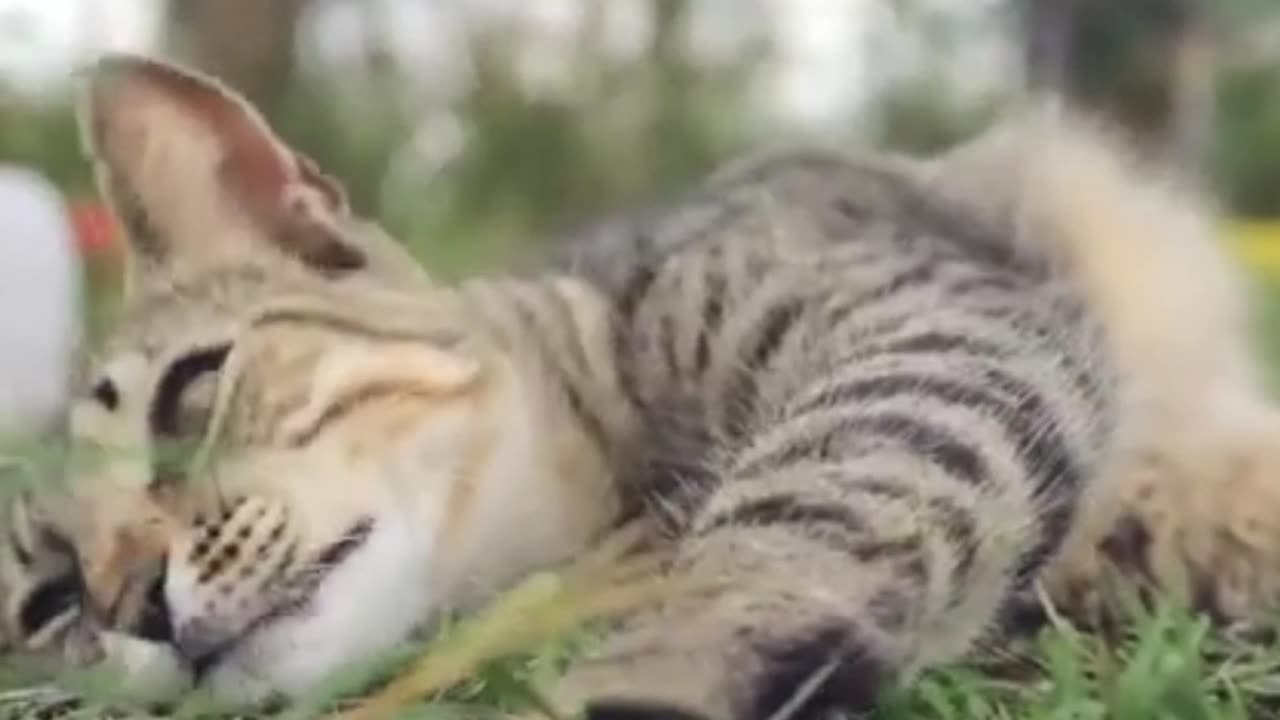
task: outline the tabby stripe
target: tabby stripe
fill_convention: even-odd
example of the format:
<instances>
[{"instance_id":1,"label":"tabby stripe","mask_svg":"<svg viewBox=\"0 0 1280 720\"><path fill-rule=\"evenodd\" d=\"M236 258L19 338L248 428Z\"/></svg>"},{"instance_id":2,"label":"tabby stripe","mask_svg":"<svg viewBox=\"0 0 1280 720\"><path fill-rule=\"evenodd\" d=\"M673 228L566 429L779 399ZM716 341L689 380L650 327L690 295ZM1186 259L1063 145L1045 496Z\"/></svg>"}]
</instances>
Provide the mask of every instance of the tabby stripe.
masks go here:
<instances>
[{"instance_id":1,"label":"tabby stripe","mask_svg":"<svg viewBox=\"0 0 1280 720\"><path fill-rule=\"evenodd\" d=\"M808 500L793 493L781 493L747 501L734 508L712 516L699 532L704 536L727 527L754 528L792 526L798 536L850 555L860 562L867 563L886 561L903 563L924 579L925 573L922 559L923 540L919 535L889 540L879 540L874 537L875 528L868 525L864 517L848 505L837 501ZM820 532L822 527L833 527L840 532L838 536Z\"/></svg>"},{"instance_id":2,"label":"tabby stripe","mask_svg":"<svg viewBox=\"0 0 1280 720\"><path fill-rule=\"evenodd\" d=\"M1020 559L1015 576L1021 583L1029 582L1037 569L1054 554L1071 526L1077 505L1073 500L1077 496L1083 480L1083 474L1073 461L1072 453L1054 424L1040 422L1039 433L1025 427L1027 434L1019 445L1019 452L1026 458L1040 460L1040 471L1035 473L1034 496L1047 504L1039 513L1040 527L1040 538ZM1036 418L1049 418L1045 404L1031 387L996 369L989 369L985 375L989 382L1018 398L1017 414L1028 424L1034 422Z\"/></svg>"},{"instance_id":3,"label":"tabby stripe","mask_svg":"<svg viewBox=\"0 0 1280 720\"><path fill-rule=\"evenodd\" d=\"M667 377L677 378L681 376L676 345L678 341L675 320L668 311L659 318L659 345L665 365Z\"/></svg>"},{"instance_id":4,"label":"tabby stripe","mask_svg":"<svg viewBox=\"0 0 1280 720\"><path fill-rule=\"evenodd\" d=\"M726 526L767 526L785 524L809 525L818 524L836 525L849 533L858 534L866 531L866 523L862 516L848 506L835 502L816 502L791 493L771 495L746 501L729 510L714 515L706 521L701 533L705 535Z\"/></svg>"},{"instance_id":5,"label":"tabby stripe","mask_svg":"<svg viewBox=\"0 0 1280 720\"><path fill-rule=\"evenodd\" d=\"M1012 295L1020 295L1026 293L1027 287L1023 284L1019 284L1014 278L1001 274L984 274L978 277L957 281L948 286L949 292L956 295L966 295L983 292L988 292Z\"/></svg>"},{"instance_id":6,"label":"tabby stripe","mask_svg":"<svg viewBox=\"0 0 1280 720\"><path fill-rule=\"evenodd\" d=\"M846 408L856 408L874 401L906 396L936 399L947 405L969 409L976 407L986 410L993 420L1001 420L1003 415L1011 414L1014 408L1004 399L992 393L989 388L967 385L931 374L900 372L865 376L824 390L789 413L792 423L798 426L792 432L805 435L801 443L787 443L760 458L748 462L748 466L786 464L820 451L819 459L830 458L830 446L839 436L852 438L848 418L838 413ZM825 418L824 429L818 431L803 427L811 417L824 412L834 416ZM783 437L789 427L783 425L774 432Z\"/></svg>"},{"instance_id":7,"label":"tabby stripe","mask_svg":"<svg viewBox=\"0 0 1280 720\"><path fill-rule=\"evenodd\" d=\"M906 537L890 540L873 540L857 543L851 548L852 554L862 563L872 563L886 560L895 561L901 561L905 558L918 580L924 580L927 576L922 563L917 566L914 561L920 558L924 545L923 538L917 534Z\"/></svg>"},{"instance_id":8,"label":"tabby stripe","mask_svg":"<svg viewBox=\"0 0 1280 720\"><path fill-rule=\"evenodd\" d=\"M626 282L616 304L618 313L623 323L629 323L633 318L638 307L646 298L657 276L657 268L647 263L635 269L631 276Z\"/></svg>"},{"instance_id":9,"label":"tabby stripe","mask_svg":"<svg viewBox=\"0 0 1280 720\"><path fill-rule=\"evenodd\" d=\"M8 547L12 550L15 557L19 564L25 567L29 567L34 563L34 558L20 534L16 526L16 522L12 522L6 529L6 533L8 537ZM16 502L22 502L21 498Z\"/></svg>"},{"instance_id":10,"label":"tabby stripe","mask_svg":"<svg viewBox=\"0 0 1280 720\"><path fill-rule=\"evenodd\" d=\"M557 373L560 387L564 391L569 410L581 426L590 436L595 447L602 450L609 448L608 436L605 430L603 422L597 414L590 410L582 395L572 383L561 373Z\"/></svg>"},{"instance_id":11,"label":"tabby stripe","mask_svg":"<svg viewBox=\"0 0 1280 720\"><path fill-rule=\"evenodd\" d=\"M761 330L747 355L747 365L745 370L760 370L770 366L775 355L785 339L801 318L806 308L806 304L803 300L791 297L776 303L767 310L761 322Z\"/></svg>"},{"instance_id":12,"label":"tabby stripe","mask_svg":"<svg viewBox=\"0 0 1280 720\"><path fill-rule=\"evenodd\" d=\"M574 366L574 373L585 375L590 373L591 366L587 349L583 344L583 339L577 328L576 316L569 298L565 296L557 285L540 285L549 297L549 307L555 311L556 315L553 319L556 330L557 345L567 351L570 360Z\"/></svg>"},{"instance_id":13,"label":"tabby stripe","mask_svg":"<svg viewBox=\"0 0 1280 720\"><path fill-rule=\"evenodd\" d=\"M916 495L897 478L882 478L865 476L841 477L841 484L843 489L883 500L904 500Z\"/></svg>"},{"instance_id":14,"label":"tabby stripe","mask_svg":"<svg viewBox=\"0 0 1280 720\"><path fill-rule=\"evenodd\" d=\"M903 291L927 285L933 278L937 269L936 264L931 262L921 262L912 265L905 270L900 271L884 283L859 294L852 300L832 310L825 325L836 330L860 311L878 302L886 301Z\"/></svg>"},{"instance_id":15,"label":"tabby stripe","mask_svg":"<svg viewBox=\"0 0 1280 720\"><path fill-rule=\"evenodd\" d=\"M856 380L834 388L797 409L795 415L799 417L834 405L845 406L872 402L898 396L924 396L951 405L985 410L989 419L1003 426L1032 482L1036 495L1057 494L1063 481L1073 487L1080 482L1079 472L1072 462L1070 445L1053 420L1056 416L1041 397L1037 388L995 368L988 368L983 373L984 385L968 385L934 376L909 373L882 375ZM994 388L1008 395L1008 399L990 392Z\"/></svg>"},{"instance_id":16,"label":"tabby stripe","mask_svg":"<svg viewBox=\"0 0 1280 720\"><path fill-rule=\"evenodd\" d=\"M863 365L880 360L892 361L901 358L944 356L948 359L978 361L984 363L1005 361L1014 351L1006 346L988 339L977 339L969 335L928 330L924 331L914 330L903 332L894 327L875 327L860 333L854 341L857 346L853 351L842 356L832 363L832 367L841 368ZM794 403L800 405L818 402L818 397L831 391L831 386L820 386L809 391ZM859 371L867 369L860 366Z\"/></svg>"},{"instance_id":17,"label":"tabby stripe","mask_svg":"<svg viewBox=\"0 0 1280 720\"><path fill-rule=\"evenodd\" d=\"M956 555L952 576L952 603L957 604L963 601L967 592L966 587L976 562L978 549L978 532L972 511L961 507L948 498L939 496L928 498L926 505L930 518L943 532Z\"/></svg>"},{"instance_id":18,"label":"tabby stripe","mask_svg":"<svg viewBox=\"0 0 1280 720\"><path fill-rule=\"evenodd\" d=\"M1038 342L1047 344L1053 347L1074 346L1079 347L1083 338L1064 338L1060 328L1050 324L1045 320L1031 317L1022 309L1000 308L1002 309L978 310L980 314L1016 331L1028 339L1034 338ZM1097 398L1103 391L1097 381L1095 369L1082 362L1078 353L1066 352L1054 352L1054 359L1068 376L1072 385L1083 398Z\"/></svg>"},{"instance_id":19,"label":"tabby stripe","mask_svg":"<svg viewBox=\"0 0 1280 720\"><path fill-rule=\"evenodd\" d=\"M956 437L953 430L912 416L893 413L863 415L850 419L838 416L836 425L825 432L782 447L746 463L734 473L740 477L748 477L770 471L775 471L803 459L831 459L833 442L837 433L853 439L874 437L905 445L909 451L932 462L949 475L970 486L979 486L985 483L988 473L985 461L971 445Z\"/></svg>"},{"instance_id":20,"label":"tabby stripe","mask_svg":"<svg viewBox=\"0 0 1280 720\"><path fill-rule=\"evenodd\" d=\"M538 344L540 353L548 359L543 366L551 375L555 386L562 392L568 408L580 427L588 433L597 448L604 449L609 447L608 438L603 420L589 407L574 381L575 377L572 373L555 362L543 339L538 338L533 341Z\"/></svg>"},{"instance_id":21,"label":"tabby stripe","mask_svg":"<svg viewBox=\"0 0 1280 720\"><path fill-rule=\"evenodd\" d=\"M961 351L965 355L985 359L994 359L1008 357L1010 350L996 343L975 338L971 336L937 331L926 331L920 333L893 339L877 347L870 348L869 352L892 354L947 354Z\"/></svg>"},{"instance_id":22,"label":"tabby stripe","mask_svg":"<svg viewBox=\"0 0 1280 720\"><path fill-rule=\"evenodd\" d=\"M536 351L544 360L543 365L554 377L555 383L564 395L569 409L579 423L591 436L598 447L605 448L606 433L602 419L590 409L574 380L588 371L586 351L581 345L576 346L580 352L573 360L581 364L576 368L566 368L558 362L560 357L550 343L549 335L543 331L527 334L529 341L536 345Z\"/></svg>"},{"instance_id":23,"label":"tabby stripe","mask_svg":"<svg viewBox=\"0 0 1280 720\"><path fill-rule=\"evenodd\" d=\"M982 409L994 416L1001 416L1013 411L1006 399L992 392L990 388L967 384L935 375L916 372L900 372L864 376L827 388L789 412L789 417L798 419L817 412L905 395L926 397L938 400L947 405Z\"/></svg>"},{"instance_id":24,"label":"tabby stripe","mask_svg":"<svg viewBox=\"0 0 1280 720\"><path fill-rule=\"evenodd\" d=\"M825 308L820 326L825 330L827 337L835 338L847 345L852 354L870 342L900 333L920 317L920 313L912 293L919 291L928 291L928 283L911 285L899 289L893 294L869 300L860 297L851 299L846 298Z\"/></svg>"},{"instance_id":25,"label":"tabby stripe","mask_svg":"<svg viewBox=\"0 0 1280 720\"><path fill-rule=\"evenodd\" d=\"M625 403L638 410L643 410L646 406L645 400L641 393L640 384L637 377L637 369L633 363L619 363L617 367L617 386ZM614 324L610 332L610 349L614 357L629 357L635 352L631 344L631 337L620 324Z\"/></svg>"},{"instance_id":26,"label":"tabby stripe","mask_svg":"<svg viewBox=\"0 0 1280 720\"><path fill-rule=\"evenodd\" d=\"M987 368L983 374L983 382L1015 399L1015 406L1007 419L1013 436L1018 439L1018 450L1025 464L1040 471L1031 473L1037 481L1034 486L1037 495L1043 497L1057 497L1065 484L1069 490L1078 487L1082 480L1082 473L1073 460L1073 453L1056 420L1058 416L1043 398L1039 388L1021 380L998 368Z\"/></svg>"},{"instance_id":27,"label":"tabby stripe","mask_svg":"<svg viewBox=\"0 0 1280 720\"><path fill-rule=\"evenodd\" d=\"M1001 268L1019 267L1019 256L1009 243L998 237L993 237L988 229L958 208L944 207L938 203L936 195L887 169L867 167L862 173L884 184L883 194L897 200L894 217L898 224L908 229L927 234L936 242L948 242L970 262L976 260Z\"/></svg>"},{"instance_id":28,"label":"tabby stripe","mask_svg":"<svg viewBox=\"0 0 1280 720\"><path fill-rule=\"evenodd\" d=\"M802 317L807 306L800 298L789 296L775 302L767 308L757 326L759 331L745 353L739 350L739 355L745 357L745 361L738 365L722 397L724 412L724 432L732 440L740 438L749 425L747 419L755 414L758 393L757 376L770 367L776 353L786 337Z\"/></svg>"},{"instance_id":29,"label":"tabby stripe","mask_svg":"<svg viewBox=\"0 0 1280 720\"><path fill-rule=\"evenodd\" d=\"M726 278L720 272L712 271L707 273L703 280L704 296L698 333L696 353L696 368L699 378L705 373L710 364L710 338L719 331L723 318L723 297L727 289Z\"/></svg>"},{"instance_id":30,"label":"tabby stripe","mask_svg":"<svg viewBox=\"0 0 1280 720\"><path fill-rule=\"evenodd\" d=\"M563 331L572 325L572 315L546 318L539 310L557 309L564 313L572 313L566 299L553 289L547 289L560 300L550 304L540 303L541 297L527 297L517 294L509 296L526 329L533 328L532 332L524 332L523 337L534 346L538 356L544 360L543 365L555 378L556 384L564 395L569 410L599 449L608 447L603 420L589 409L582 394L574 382L575 378L587 373L589 368L586 351L576 333ZM556 352L563 348L569 348L569 358L565 358L566 353ZM578 366L573 368L564 367L562 360Z\"/></svg>"},{"instance_id":31,"label":"tabby stripe","mask_svg":"<svg viewBox=\"0 0 1280 720\"><path fill-rule=\"evenodd\" d=\"M932 523L936 525L958 553L952 579L957 595L962 595L961 588L966 582L976 561L978 533L972 511L956 504L951 498L944 496L932 496L922 500L910 481L904 482L900 479L856 475L841 478L839 483L843 493L869 497L872 504L890 502L904 503L911 507L924 506ZM853 502L853 498L846 496L844 502Z\"/></svg>"}]
</instances>

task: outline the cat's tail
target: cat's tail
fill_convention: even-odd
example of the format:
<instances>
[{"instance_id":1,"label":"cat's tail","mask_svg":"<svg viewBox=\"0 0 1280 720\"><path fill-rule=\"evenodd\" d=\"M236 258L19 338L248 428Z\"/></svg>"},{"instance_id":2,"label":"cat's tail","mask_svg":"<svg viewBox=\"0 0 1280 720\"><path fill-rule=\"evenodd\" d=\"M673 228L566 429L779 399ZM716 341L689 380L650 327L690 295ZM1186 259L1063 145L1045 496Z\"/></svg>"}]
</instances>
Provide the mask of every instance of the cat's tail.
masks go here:
<instances>
[{"instance_id":1,"label":"cat's tail","mask_svg":"<svg viewBox=\"0 0 1280 720\"><path fill-rule=\"evenodd\" d=\"M1178 402L1203 414L1206 400L1221 406L1261 397L1261 372L1249 340L1251 321L1247 285L1222 239L1218 220L1206 196L1170 169L1138 156L1119 133L1094 120L1054 106L1038 105L1003 122L927 165L927 175L937 189L979 214L1030 253L1049 256L1075 278L1098 311L1122 368L1139 375L1164 403Z\"/></svg>"},{"instance_id":2,"label":"cat's tail","mask_svg":"<svg viewBox=\"0 0 1280 720\"><path fill-rule=\"evenodd\" d=\"M1098 569L1113 562L1128 577L1146 577L1167 591L1184 592L1201 607L1229 619L1250 618L1280 602L1280 433L1280 411L1265 389L1262 365L1251 341L1252 305L1243 269L1233 261L1208 198L1167 168L1139 159L1118 132L1065 111L1040 107L1003 123L925 166L929 182L1035 255L1052 259L1080 284L1105 327L1114 356L1127 379L1126 451L1112 458L1105 477L1094 483L1079 525L1047 577L1056 601L1092 604L1109 583Z\"/></svg>"}]
</instances>

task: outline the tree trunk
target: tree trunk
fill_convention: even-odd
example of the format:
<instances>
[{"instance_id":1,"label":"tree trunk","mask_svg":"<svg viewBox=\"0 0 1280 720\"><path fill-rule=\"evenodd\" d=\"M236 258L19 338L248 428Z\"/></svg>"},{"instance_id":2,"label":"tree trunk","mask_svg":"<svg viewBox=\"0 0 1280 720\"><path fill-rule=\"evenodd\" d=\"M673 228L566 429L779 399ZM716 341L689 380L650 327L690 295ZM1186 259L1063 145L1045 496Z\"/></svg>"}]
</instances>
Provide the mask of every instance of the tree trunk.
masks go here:
<instances>
[{"instance_id":1,"label":"tree trunk","mask_svg":"<svg viewBox=\"0 0 1280 720\"><path fill-rule=\"evenodd\" d=\"M270 110L286 87L293 68L295 39L298 21L311 0L169 0L169 26L178 57L217 77L243 93L260 106Z\"/></svg>"},{"instance_id":2,"label":"tree trunk","mask_svg":"<svg viewBox=\"0 0 1280 720\"><path fill-rule=\"evenodd\" d=\"M1067 92L1070 78L1074 28L1080 4L1078 0L1023 0L1024 46L1024 58L1029 88L1056 96Z\"/></svg>"},{"instance_id":3,"label":"tree trunk","mask_svg":"<svg viewBox=\"0 0 1280 720\"><path fill-rule=\"evenodd\" d=\"M1210 19L1202 12L1191 12L1174 43L1171 76L1172 110L1169 139L1173 156L1185 170L1197 177L1204 178L1212 145L1216 103L1216 39Z\"/></svg>"}]
</instances>

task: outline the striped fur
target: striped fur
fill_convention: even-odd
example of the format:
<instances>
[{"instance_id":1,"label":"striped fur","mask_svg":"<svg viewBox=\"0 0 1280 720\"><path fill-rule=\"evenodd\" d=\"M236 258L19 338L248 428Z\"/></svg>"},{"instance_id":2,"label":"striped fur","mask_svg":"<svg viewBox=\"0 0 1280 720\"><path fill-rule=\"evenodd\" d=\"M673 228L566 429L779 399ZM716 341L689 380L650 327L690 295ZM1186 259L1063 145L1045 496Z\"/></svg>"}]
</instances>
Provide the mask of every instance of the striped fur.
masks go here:
<instances>
[{"instance_id":1,"label":"striped fur","mask_svg":"<svg viewBox=\"0 0 1280 720\"><path fill-rule=\"evenodd\" d=\"M1037 255L1018 251L977 218L923 193L904 169L810 153L785 153L733 168L711 181L719 212L691 233L677 208L672 229L660 218L606 244L593 237L569 253L568 267L601 287L616 310L612 340L626 395L655 439L622 481L680 540L679 563L695 574L724 574L732 588L714 601L681 604L625 628L610 653L580 669L570 682L580 690L696 708L710 717L770 717L799 686L799 680L826 668L834 677L810 704L868 707L881 684L957 654L997 623L999 608L1030 581L1071 525L1077 498L1104 458L1116 419L1114 380L1100 333L1072 278L1059 276Z\"/></svg>"},{"instance_id":2,"label":"striped fur","mask_svg":"<svg viewBox=\"0 0 1280 720\"><path fill-rule=\"evenodd\" d=\"M148 639L212 692L239 701L303 692L336 668L397 642L445 610L469 607L532 570L581 553L620 522L640 517L672 551L670 573L715 581L716 592L684 596L625 619L600 653L571 669L554 699L595 719L681 717L758 720L870 708L883 690L1001 630L1005 613L1041 580L1072 602L1105 591L1104 559L1193 593L1220 614L1242 618L1274 603L1278 574L1273 411L1264 403L1242 338L1246 302L1198 216L1090 129L1033 116L931 162L846 157L819 149L766 153L731 165L675 203L571 237L551 266L523 276L484 276L447 288L400 268L387 241L351 218L334 185L277 141L252 111L209 80L152 62L115 57L99 67L89 86L89 139L105 185L131 232L135 256L130 307L76 410L77 446L137 444L143 462L109 462L74 478L74 522L60 528L78 555L85 615L95 630ZM1142 252L1146 282L1131 283L1115 264ZM157 453L167 440L197 440L194 451L160 462ZM216 178L189 171L191 158L224 162ZM1243 546L1224 575L1211 564Z\"/></svg>"}]
</instances>

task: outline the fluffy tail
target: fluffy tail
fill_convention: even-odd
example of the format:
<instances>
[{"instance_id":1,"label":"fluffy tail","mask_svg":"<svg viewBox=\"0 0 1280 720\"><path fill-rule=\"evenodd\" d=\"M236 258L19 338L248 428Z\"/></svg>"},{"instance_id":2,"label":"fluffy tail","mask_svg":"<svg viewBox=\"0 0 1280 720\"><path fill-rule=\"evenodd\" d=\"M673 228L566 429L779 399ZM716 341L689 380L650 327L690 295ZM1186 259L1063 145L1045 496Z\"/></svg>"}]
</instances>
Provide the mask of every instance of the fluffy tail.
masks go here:
<instances>
[{"instance_id":1,"label":"fluffy tail","mask_svg":"<svg viewBox=\"0 0 1280 720\"><path fill-rule=\"evenodd\" d=\"M1280 603L1280 447L1280 411L1265 392L1260 363L1251 342L1251 304L1246 281L1221 241L1214 215L1203 196L1168 172L1140 162L1116 135L1085 119L1039 108L1004 124L925 166L926 180L1034 253L1060 263L1089 296L1106 329L1114 356L1128 378L1127 452L1118 453L1091 492L1083 518L1048 576L1049 589L1064 608L1094 615L1112 583L1102 569L1118 568L1122 576L1146 578L1166 592L1183 593L1199 607L1227 619L1249 619Z\"/></svg>"},{"instance_id":2,"label":"fluffy tail","mask_svg":"<svg viewBox=\"0 0 1280 720\"><path fill-rule=\"evenodd\" d=\"M1066 267L1091 298L1109 332L1117 359L1164 403L1179 402L1202 418L1206 399L1218 406L1261 395L1261 374L1248 340L1251 320L1245 282L1220 240L1215 215L1203 196L1166 169L1140 161L1119 136L1093 121L1056 109L1037 107L1005 122L926 166L926 175L938 190L976 211L1030 251L1049 256Z\"/></svg>"}]
</instances>

